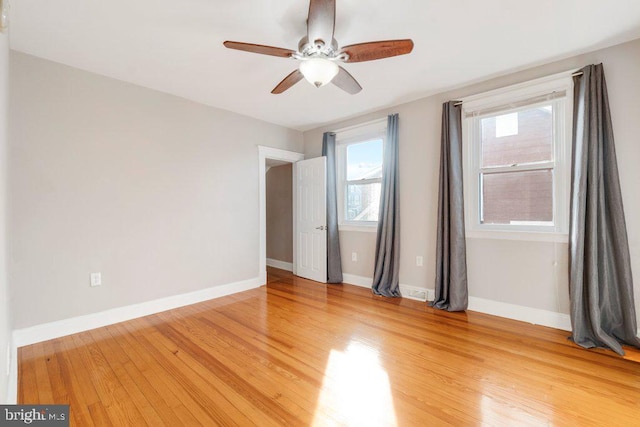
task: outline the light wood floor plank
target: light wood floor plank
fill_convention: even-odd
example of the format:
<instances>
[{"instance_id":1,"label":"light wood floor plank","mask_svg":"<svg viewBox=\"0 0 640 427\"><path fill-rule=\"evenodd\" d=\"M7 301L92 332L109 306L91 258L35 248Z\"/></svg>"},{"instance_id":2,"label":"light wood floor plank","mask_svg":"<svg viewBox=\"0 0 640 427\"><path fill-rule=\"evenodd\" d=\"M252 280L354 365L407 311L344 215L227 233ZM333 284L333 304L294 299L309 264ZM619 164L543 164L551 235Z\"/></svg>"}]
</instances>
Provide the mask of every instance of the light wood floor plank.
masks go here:
<instances>
[{"instance_id":1,"label":"light wood floor plank","mask_svg":"<svg viewBox=\"0 0 640 427\"><path fill-rule=\"evenodd\" d=\"M38 379L38 382L46 382L47 378L50 381L53 400L46 403L69 404L70 400L68 396L67 388L63 381L52 340L37 344L40 351L37 353L40 363L45 363L47 368L46 373L42 373L47 376ZM20 383L22 384L22 379L20 379Z\"/></svg>"},{"instance_id":2,"label":"light wood floor plank","mask_svg":"<svg viewBox=\"0 0 640 427\"><path fill-rule=\"evenodd\" d=\"M143 336L147 333L147 329L141 326L138 320L123 323L115 326L119 333L118 343L131 359L135 366L167 404L181 420L192 419L210 420L210 416L202 407L197 399L193 398L189 389L184 387L167 369L161 369L161 365L141 343ZM190 417L185 414L189 413Z\"/></svg>"},{"instance_id":3,"label":"light wood floor plank","mask_svg":"<svg viewBox=\"0 0 640 427\"><path fill-rule=\"evenodd\" d=\"M22 401L29 403L34 403L39 402L38 387L35 367L36 363L34 354L35 350L34 346L24 347L19 349L19 358L22 362L19 366L19 376L22 380L22 382L19 386L18 398Z\"/></svg>"},{"instance_id":4,"label":"light wood floor plank","mask_svg":"<svg viewBox=\"0 0 640 427\"><path fill-rule=\"evenodd\" d=\"M154 410L160 418L159 426L163 424L173 426L183 424L173 410L172 403L174 406L177 400L173 394L162 388L162 394L157 391L148 380L143 373L139 371L135 364L123 350L119 343L119 338L112 338L111 341L110 353L116 355L122 355L117 359L121 362L118 368L119 375L125 375L120 369L124 369L128 378L126 387L128 390L133 387L135 396L132 396L132 400L136 402L144 399L148 404L143 402L142 406L145 411ZM118 331L112 326L105 328L112 337ZM163 394L167 399L163 399ZM148 417L144 417L149 421Z\"/></svg>"},{"instance_id":5,"label":"light wood floor plank","mask_svg":"<svg viewBox=\"0 0 640 427\"><path fill-rule=\"evenodd\" d=\"M129 424L140 423L140 416L149 426L161 426L166 425L162 418L160 417L150 404L146 396L140 389L137 384L131 377L126 369L127 359L120 356L119 347L114 343L106 327L91 331L96 342L99 350L103 355L109 355L105 358L119 384L120 385L116 387L121 398L118 403L121 407L123 412L130 415L126 416Z\"/></svg>"},{"instance_id":6,"label":"light wood floor plank","mask_svg":"<svg viewBox=\"0 0 640 427\"><path fill-rule=\"evenodd\" d=\"M270 269L265 287L19 349L19 401L25 403L70 403L72 425L166 425L170 426L285 425L481 425L502 426L525 425L583 425L616 426L635 425L640 417L640 350L625 348L629 354L623 358L603 349L583 350L568 340L566 332L472 312L458 313L441 312L417 301L376 297L367 289L346 285L325 285L298 278L282 270Z\"/></svg>"},{"instance_id":7,"label":"light wood floor plank","mask_svg":"<svg viewBox=\"0 0 640 427\"><path fill-rule=\"evenodd\" d=\"M88 405L89 412L94 425L99 426L112 426L113 424L110 417L108 413L100 401Z\"/></svg>"},{"instance_id":8,"label":"light wood floor plank","mask_svg":"<svg viewBox=\"0 0 640 427\"><path fill-rule=\"evenodd\" d=\"M38 399L41 402L46 402L50 403L54 402L53 393L51 387L51 383L48 379L47 366L45 359L38 357L34 359L34 368L35 378L42 378L43 380L37 381ZM44 347L43 343L38 343L33 346L34 354L40 354L44 353Z\"/></svg>"},{"instance_id":9,"label":"light wood floor plank","mask_svg":"<svg viewBox=\"0 0 640 427\"><path fill-rule=\"evenodd\" d=\"M207 414L206 418L218 425L238 425L242 422L247 423L247 417L241 412L228 400L228 396L221 392L216 386L223 388L228 392L230 387L224 384L224 380L215 375L201 375L203 370L199 361L190 360L191 364L185 362L184 349L178 347L154 328L150 328L143 337L137 337L139 341L147 351L155 357L157 362L170 374L195 402L196 406L189 406L190 410L199 407ZM241 405L244 403L238 400L237 405ZM147 319L138 319L143 323Z\"/></svg>"},{"instance_id":10,"label":"light wood floor plank","mask_svg":"<svg viewBox=\"0 0 640 427\"><path fill-rule=\"evenodd\" d=\"M78 378L86 375L87 371L85 367L81 366L77 366L77 372L73 366L68 352L65 347L65 343L69 342L69 338L59 338L52 341L53 347L56 355L61 383L63 384L68 398L67 402L70 406L70 415L71 419L76 421L76 425L89 426L93 425L92 419L88 410L88 404L84 399L83 388L86 382Z\"/></svg>"},{"instance_id":11,"label":"light wood floor plank","mask_svg":"<svg viewBox=\"0 0 640 427\"><path fill-rule=\"evenodd\" d=\"M262 364L247 356L246 352L240 347L234 349L222 340L217 340L214 334L200 334L199 331L204 330L205 326L200 322L193 322L188 318L184 318L172 323L175 327L165 332L173 337L172 341L183 341L185 337L190 337L189 343L181 346L191 352L191 356L197 359L203 359L200 349L204 349L209 356L205 356L207 368L219 368L224 365L236 377L234 382L227 377L226 382L235 384L235 390L255 405L270 406L264 403L276 401L282 409L277 416L281 422L300 423L301 419L308 418L313 412L315 402L309 402L306 398L307 393L301 393L281 386L281 382L273 377L279 373L272 371L273 365ZM287 420L281 417L287 412L296 415L297 419ZM300 389L307 392L311 389L298 382ZM288 380L292 380L291 376L285 376ZM261 396L257 400L256 396Z\"/></svg>"}]
</instances>

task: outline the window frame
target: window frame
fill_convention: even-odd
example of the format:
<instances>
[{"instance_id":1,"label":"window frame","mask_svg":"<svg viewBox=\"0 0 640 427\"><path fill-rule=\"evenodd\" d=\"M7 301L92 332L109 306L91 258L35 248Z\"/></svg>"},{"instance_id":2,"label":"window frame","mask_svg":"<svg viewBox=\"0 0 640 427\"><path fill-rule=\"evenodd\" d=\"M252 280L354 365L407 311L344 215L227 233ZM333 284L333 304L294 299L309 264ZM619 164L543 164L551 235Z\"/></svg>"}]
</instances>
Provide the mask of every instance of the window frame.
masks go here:
<instances>
[{"instance_id":1,"label":"window frame","mask_svg":"<svg viewBox=\"0 0 640 427\"><path fill-rule=\"evenodd\" d=\"M477 95L463 99L463 153L466 235L472 238L500 238L522 240L566 241L568 237L569 217L570 166L573 98L573 84L570 71L555 75ZM553 156L551 161L523 164L514 166L482 167L481 127L480 123L483 118L521 111L553 103ZM525 224L485 224L481 223L482 201L482 189L480 178L482 173L509 172L552 169L553 177L553 225Z\"/></svg>"},{"instance_id":2,"label":"window frame","mask_svg":"<svg viewBox=\"0 0 640 427\"><path fill-rule=\"evenodd\" d=\"M346 172L347 166L347 148L351 145L377 140L382 140L383 158L384 163L384 149L386 141L387 118L378 120L336 131L336 184L338 215L338 226L340 231L356 231L375 232L379 221L346 220L347 190L349 184L367 184L379 182L382 183L382 178L375 178L360 180L354 180L348 181Z\"/></svg>"}]
</instances>

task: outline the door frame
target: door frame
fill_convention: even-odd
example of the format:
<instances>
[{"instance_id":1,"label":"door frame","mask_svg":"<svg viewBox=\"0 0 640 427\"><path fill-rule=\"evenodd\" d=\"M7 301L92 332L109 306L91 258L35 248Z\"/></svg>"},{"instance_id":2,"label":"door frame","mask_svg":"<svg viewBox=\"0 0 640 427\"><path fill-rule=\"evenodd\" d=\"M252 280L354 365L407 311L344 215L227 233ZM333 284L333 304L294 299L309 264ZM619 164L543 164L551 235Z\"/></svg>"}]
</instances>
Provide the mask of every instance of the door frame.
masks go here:
<instances>
[{"instance_id":1,"label":"door frame","mask_svg":"<svg viewBox=\"0 0 640 427\"><path fill-rule=\"evenodd\" d=\"M266 266L266 163L267 159L282 161L292 164L305 158L304 154L296 152L258 145L259 163L259 220L259 271L258 273L261 284L266 284L267 279ZM296 246L294 237L293 270L295 274L296 271ZM293 204L293 219L294 235L295 237L296 212ZM292 187L293 196L295 199L295 192Z\"/></svg>"}]
</instances>

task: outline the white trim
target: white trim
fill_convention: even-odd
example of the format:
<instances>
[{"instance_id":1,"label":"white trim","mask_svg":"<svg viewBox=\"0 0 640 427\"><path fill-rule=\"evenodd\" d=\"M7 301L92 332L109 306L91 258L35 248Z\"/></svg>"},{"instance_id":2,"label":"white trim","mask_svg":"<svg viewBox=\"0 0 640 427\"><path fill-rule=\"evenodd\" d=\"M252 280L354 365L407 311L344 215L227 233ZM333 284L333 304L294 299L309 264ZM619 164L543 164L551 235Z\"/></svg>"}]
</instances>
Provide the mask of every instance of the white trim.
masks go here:
<instances>
[{"instance_id":1,"label":"white trim","mask_svg":"<svg viewBox=\"0 0 640 427\"><path fill-rule=\"evenodd\" d=\"M18 366L17 368L18 354L14 339L10 339L10 365L8 381L7 387L6 404L17 404L18 375Z\"/></svg>"},{"instance_id":2,"label":"white trim","mask_svg":"<svg viewBox=\"0 0 640 427\"><path fill-rule=\"evenodd\" d=\"M104 311L42 324L27 328L13 330L13 343L16 348L44 341L109 325L153 314L176 308L209 300L257 288L263 284L259 277L246 280L213 287L188 293L172 296L137 304L112 309Z\"/></svg>"},{"instance_id":3,"label":"white trim","mask_svg":"<svg viewBox=\"0 0 640 427\"><path fill-rule=\"evenodd\" d=\"M468 310L521 321L568 331L571 331L571 325L569 315L546 310L533 308L474 297L469 297L469 305ZM435 293L433 289L429 289L408 285L400 284L400 290L404 298L413 299L421 301L425 301L424 297L411 297L412 292L426 292L426 301L433 301L435 297ZM343 283L371 289L372 278L343 273Z\"/></svg>"},{"instance_id":4,"label":"white trim","mask_svg":"<svg viewBox=\"0 0 640 427\"><path fill-rule=\"evenodd\" d=\"M474 297L469 297L469 303L468 310L521 321L554 328L567 331L571 331L570 316L566 314L512 304Z\"/></svg>"},{"instance_id":5,"label":"white trim","mask_svg":"<svg viewBox=\"0 0 640 427\"><path fill-rule=\"evenodd\" d=\"M343 273L343 283L371 289L372 285L372 278L345 273Z\"/></svg>"},{"instance_id":6,"label":"white trim","mask_svg":"<svg viewBox=\"0 0 640 427\"><path fill-rule=\"evenodd\" d=\"M293 163L304 159L304 154L265 146L258 146L259 168L259 265L259 279L263 285L267 279L266 272L266 175L266 159L278 160ZM296 196L295 191L293 188L293 232L295 237L296 211ZM297 248L296 241L294 237L293 246L293 271L295 274L296 256L296 252Z\"/></svg>"},{"instance_id":7,"label":"white trim","mask_svg":"<svg viewBox=\"0 0 640 427\"><path fill-rule=\"evenodd\" d=\"M573 87L572 75L577 70L570 70L559 73L528 81L518 84L508 86L489 91L468 96L460 99L462 101L464 112L468 113L479 110L503 105L507 103L520 101L550 92L567 90ZM567 92L567 98L572 96Z\"/></svg>"},{"instance_id":8,"label":"white trim","mask_svg":"<svg viewBox=\"0 0 640 427\"><path fill-rule=\"evenodd\" d=\"M293 263L267 258L266 260L266 264L267 266L276 268L284 270L291 272L293 271Z\"/></svg>"},{"instance_id":9,"label":"white trim","mask_svg":"<svg viewBox=\"0 0 640 427\"><path fill-rule=\"evenodd\" d=\"M347 127L334 131L336 135L336 145L348 144L358 140L362 141L369 138L375 138L379 136L385 137L386 133L388 119L386 116L383 118L377 119L363 123Z\"/></svg>"},{"instance_id":10,"label":"white trim","mask_svg":"<svg viewBox=\"0 0 640 427\"><path fill-rule=\"evenodd\" d=\"M10 373L10 367L12 352L12 344L11 335L10 333L7 340L6 355L6 360L5 358L6 366L6 370L3 375L3 376L8 377Z\"/></svg>"},{"instance_id":11,"label":"white trim","mask_svg":"<svg viewBox=\"0 0 640 427\"><path fill-rule=\"evenodd\" d=\"M417 300L420 301L432 301L434 298L434 290L409 285L399 284L400 291L404 298ZM366 288L371 289L373 280L373 278L343 273L343 283Z\"/></svg>"},{"instance_id":12,"label":"white trim","mask_svg":"<svg viewBox=\"0 0 640 427\"><path fill-rule=\"evenodd\" d=\"M259 145L258 147L259 151L259 155L267 159L278 160L291 163L294 163L301 160L304 160L304 154L296 152L265 146Z\"/></svg>"},{"instance_id":13,"label":"white trim","mask_svg":"<svg viewBox=\"0 0 640 427\"><path fill-rule=\"evenodd\" d=\"M339 231L360 232L373 233L377 232L377 225L364 225L344 224L339 224L338 227Z\"/></svg>"},{"instance_id":14,"label":"white trim","mask_svg":"<svg viewBox=\"0 0 640 427\"><path fill-rule=\"evenodd\" d=\"M467 239L487 239L504 240L527 241L552 242L555 243L568 243L569 236L565 233L537 232L527 232L523 231L519 232L513 231L491 230L474 230L465 233Z\"/></svg>"},{"instance_id":15,"label":"white trim","mask_svg":"<svg viewBox=\"0 0 640 427\"><path fill-rule=\"evenodd\" d=\"M500 231L512 233L511 240L516 240L515 236L528 237L520 232L532 232L556 234L567 234L569 226L569 199L571 134L572 130L570 121L573 105L573 85L571 77L572 70L516 85L509 86L492 91L471 96L463 99L463 110L465 115L463 129L463 147L465 210L465 224L468 232L486 231L484 232ZM554 174L553 195L553 210L554 224L549 226L542 225L522 224L517 225L485 224L480 223L481 197L479 175L488 171L480 165L480 148L478 142L480 131L480 118L471 114L489 108L504 107L504 111L518 111L540 103L536 102L529 105L521 105L511 108L516 103L554 92L563 92L564 96L554 98L548 101L553 104L554 150L554 159L550 163ZM534 165L519 166L507 168L511 170L544 169L550 165L541 163ZM526 238L522 240L539 240ZM556 241L553 236L550 241ZM492 115L499 114L494 111Z\"/></svg>"}]
</instances>

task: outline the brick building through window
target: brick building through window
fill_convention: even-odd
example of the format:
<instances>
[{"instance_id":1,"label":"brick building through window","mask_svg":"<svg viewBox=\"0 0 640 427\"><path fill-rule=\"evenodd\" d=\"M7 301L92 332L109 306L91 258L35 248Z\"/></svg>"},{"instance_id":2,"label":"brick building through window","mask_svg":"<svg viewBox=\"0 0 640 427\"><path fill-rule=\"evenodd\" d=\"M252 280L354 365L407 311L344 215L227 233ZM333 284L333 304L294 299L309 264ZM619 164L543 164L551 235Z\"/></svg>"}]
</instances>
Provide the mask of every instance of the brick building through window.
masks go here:
<instances>
[{"instance_id":1,"label":"brick building through window","mask_svg":"<svg viewBox=\"0 0 640 427\"><path fill-rule=\"evenodd\" d=\"M481 213L481 224L543 223L553 221L553 168L531 170L503 171L505 167L553 161L553 117L551 104L498 116L492 116L481 119L481 166L484 172L481 179L482 196ZM500 168L500 172L492 172L492 168Z\"/></svg>"}]
</instances>

